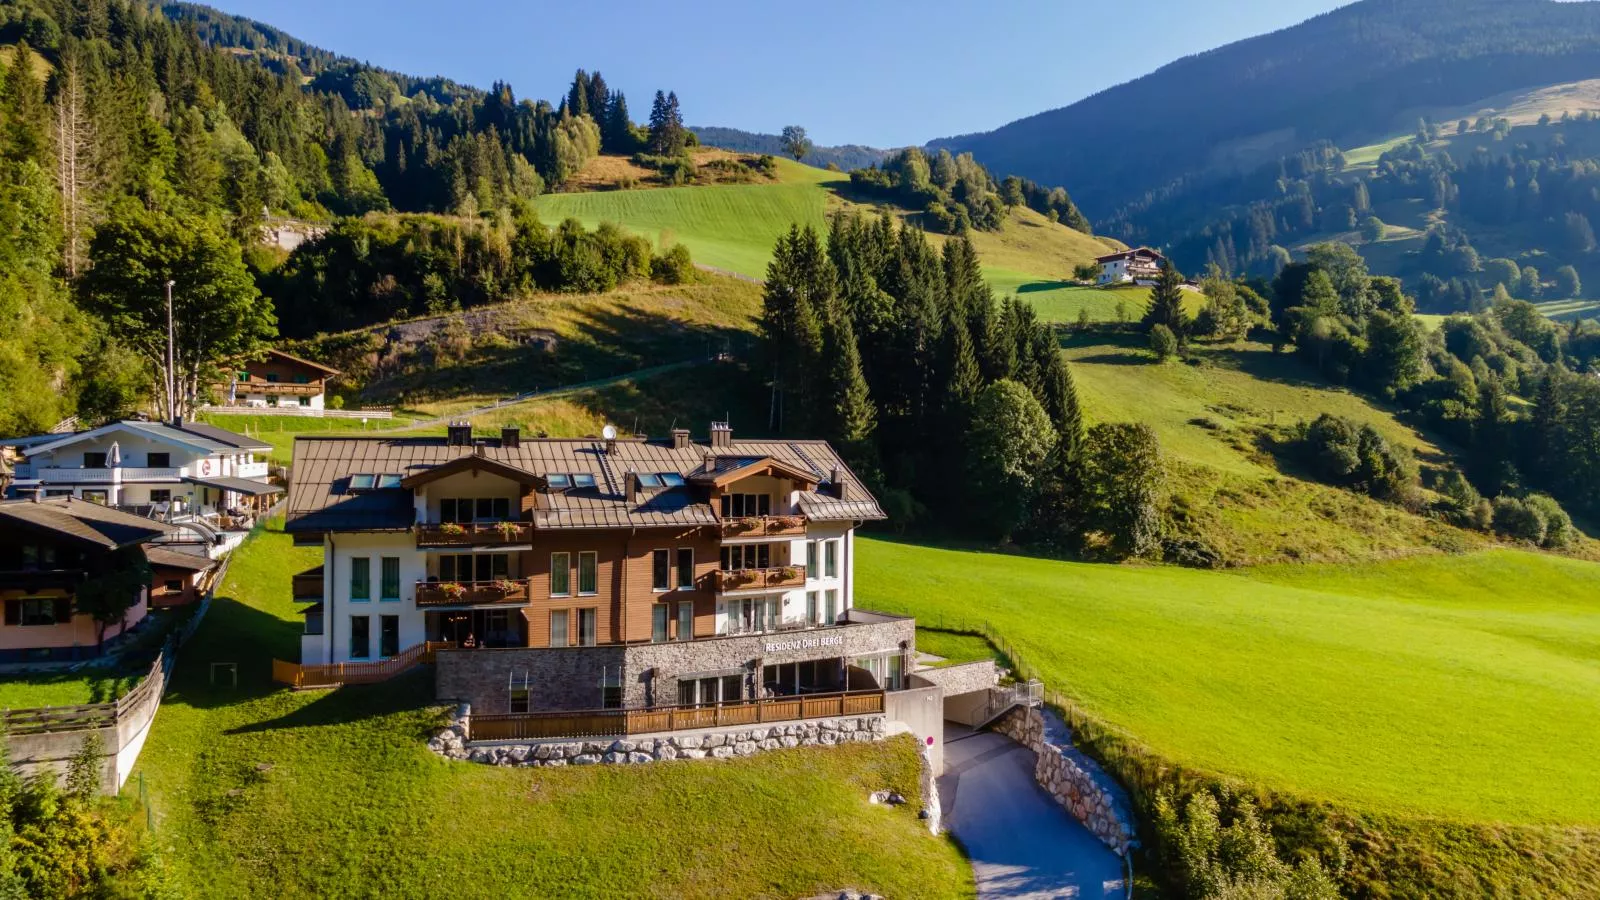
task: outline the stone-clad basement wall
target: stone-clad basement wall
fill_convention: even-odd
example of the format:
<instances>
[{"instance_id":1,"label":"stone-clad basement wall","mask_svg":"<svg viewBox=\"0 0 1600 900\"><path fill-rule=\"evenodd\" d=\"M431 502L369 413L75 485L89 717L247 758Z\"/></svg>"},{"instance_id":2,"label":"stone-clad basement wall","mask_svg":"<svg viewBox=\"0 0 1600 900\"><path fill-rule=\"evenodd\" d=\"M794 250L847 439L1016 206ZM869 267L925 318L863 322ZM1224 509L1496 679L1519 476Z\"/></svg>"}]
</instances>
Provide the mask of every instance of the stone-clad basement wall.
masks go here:
<instances>
[{"instance_id":1,"label":"stone-clad basement wall","mask_svg":"<svg viewBox=\"0 0 1600 900\"><path fill-rule=\"evenodd\" d=\"M1056 717L1035 707L1015 709L996 722L994 729L1032 750L1037 756L1035 775L1037 782L1098 838L1121 857L1137 844L1131 806L1124 792L1104 770L1073 747L1067 726Z\"/></svg>"}]
</instances>

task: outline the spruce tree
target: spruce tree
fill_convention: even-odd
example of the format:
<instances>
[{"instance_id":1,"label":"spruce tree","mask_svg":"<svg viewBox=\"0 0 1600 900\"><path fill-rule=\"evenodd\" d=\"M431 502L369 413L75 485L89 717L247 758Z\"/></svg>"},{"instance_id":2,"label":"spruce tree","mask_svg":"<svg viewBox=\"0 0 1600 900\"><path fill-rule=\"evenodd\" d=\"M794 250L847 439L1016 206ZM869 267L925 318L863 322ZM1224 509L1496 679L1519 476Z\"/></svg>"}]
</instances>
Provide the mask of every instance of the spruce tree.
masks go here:
<instances>
[{"instance_id":1,"label":"spruce tree","mask_svg":"<svg viewBox=\"0 0 1600 900\"><path fill-rule=\"evenodd\" d=\"M768 269L761 317L758 324L771 374L772 397L768 424L775 430L802 425L807 412L806 404L820 380L819 366L822 350L822 316L834 303L834 272L812 229L792 226L788 235L779 241Z\"/></svg>"},{"instance_id":2,"label":"spruce tree","mask_svg":"<svg viewBox=\"0 0 1600 900\"><path fill-rule=\"evenodd\" d=\"M43 84L32 73L32 52L26 42L18 42L11 63L4 73L4 80L0 84L0 152L0 158L15 163L32 161L43 167L49 167L49 112L45 102Z\"/></svg>"},{"instance_id":3,"label":"spruce tree","mask_svg":"<svg viewBox=\"0 0 1600 900\"><path fill-rule=\"evenodd\" d=\"M1187 337L1189 322L1183 307L1183 280L1175 266L1168 262L1163 264L1156 285L1152 288L1149 306L1142 322L1143 327L1147 332L1157 324L1166 325L1181 342Z\"/></svg>"},{"instance_id":4,"label":"spruce tree","mask_svg":"<svg viewBox=\"0 0 1600 900\"><path fill-rule=\"evenodd\" d=\"M658 89L655 94L648 122L649 132L649 147L651 154L664 155L668 153L667 142L669 135L669 112L665 93Z\"/></svg>"},{"instance_id":5,"label":"spruce tree","mask_svg":"<svg viewBox=\"0 0 1600 900\"><path fill-rule=\"evenodd\" d=\"M566 99L566 110L572 117L588 114L590 110L589 103L590 80L585 70L579 68L577 72Z\"/></svg>"},{"instance_id":6,"label":"spruce tree","mask_svg":"<svg viewBox=\"0 0 1600 900\"><path fill-rule=\"evenodd\" d=\"M586 112L594 118L597 124L602 124L609 111L610 91L600 72L597 71L589 78L585 104Z\"/></svg>"},{"instance_id":7,"label":"spruce tree","mask_svg":"<svg viewBox=\"0 0 1600 900\"><path fill-rule=\"evenodd\" d=\"M876 413L862 368L860 355L849 316L837 306L828 317L823 336L823 351L826 370L823 398L827 420L823 430L853 465L861 469L869 468L872 461L871 442L876 425Z\"/></svg>"},{"instance_id":8,"label":"spruce tree","mask_svg":"<svg viewBox=\"0 0 1600 900\"><path fill-rule=\"evenodd\" d=\"M626 154L635 151L635 141L630 117L625 96L621 91L612 92L607 110L604 134L605 149L610 152Z\"/></svg>"}]
</instances>

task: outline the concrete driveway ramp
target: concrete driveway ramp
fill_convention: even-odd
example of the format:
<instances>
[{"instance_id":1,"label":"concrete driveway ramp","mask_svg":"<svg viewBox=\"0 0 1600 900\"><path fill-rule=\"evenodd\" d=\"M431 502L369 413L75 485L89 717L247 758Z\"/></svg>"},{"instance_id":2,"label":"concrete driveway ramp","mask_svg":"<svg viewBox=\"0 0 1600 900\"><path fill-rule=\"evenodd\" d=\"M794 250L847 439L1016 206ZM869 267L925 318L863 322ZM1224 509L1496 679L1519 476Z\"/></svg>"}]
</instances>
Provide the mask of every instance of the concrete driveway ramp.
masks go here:
<instances>
[{"instance_id":1,"label":"concrete driveway ramp","mask_svg":"<svg viewBox=\"0 0 1600 900\"><path fill-rule=\"evenodd\" d=\"M945 735L945 774L938 781L946 825L966 847L974 868L980 900L1051 900L1058 898L1092 898L1098 900L1120 900L1126 896L1124 861L1061 807L1034 781L1035 754L1001 734L971 731L955 724L947 724Z\"/></svg>"}]
</instances>

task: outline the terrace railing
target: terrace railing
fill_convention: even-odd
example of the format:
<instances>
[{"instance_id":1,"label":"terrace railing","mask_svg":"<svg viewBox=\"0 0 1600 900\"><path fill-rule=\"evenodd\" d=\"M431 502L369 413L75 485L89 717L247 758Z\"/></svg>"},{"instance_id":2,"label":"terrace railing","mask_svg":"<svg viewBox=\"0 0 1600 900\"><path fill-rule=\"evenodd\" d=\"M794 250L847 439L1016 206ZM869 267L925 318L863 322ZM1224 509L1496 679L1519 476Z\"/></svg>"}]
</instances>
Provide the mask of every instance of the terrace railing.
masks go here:
<instances>
[{"instance_id":1,"label":"terrace railing","mask_svg":"<svg viewBox=\"0 0 1600 900\"><path fill-rule=\"evenodd\" d=\"M453 523L421 524L416 527L417 547L431 547L492 546L530 543L532 539L532 525L526 522L504 521L505 522L457 524Z\"/></svg>"},{"instance_id":2,"label":"terrace railing","mask_svg":"<svg viewBox=\"0 0 1600 900\"><path fill-rule=\"evenodd\" d=\"M412 646L387 659L371 662L358 662L317 665L303 665L273 659L273 679L296 689L331 688L351 684L370 684L388 680L420 664L433 662L437 650L455 645L448 642L430 642Z\"/></svg>"},{"instance_id":3,"label":"terrace railing","mask_svg":"<svg viewBox=\"0 0 1600 900\"><path fill-rule=\"evenodd\" d=\"M721 520L721 535L723 539L763 536L804 536L806 520L801 516L769 516L728 517Z\"/></svg>"},{"instance_id":4,"label":"terrace railing","mask_svg":"<svg viewBox=\"0 0 1600 900\"><path fill-rule=\"evenodd\" d=\"M804 568L796 566L778 566L778 567L717 570L707 575L707 580L713 592L722 593L735 591L798 587L804 586L806 578Z\"/></svg>"},{"instance_id":5,"label":"terrace railing","mask_svg":"<svg viewBox=\"0 0 1600 900\"><path fill-rule=\"evenodd\" d=\"M528 583L524 580L497 580L492 581L444 582L417 582L415 592L415 603L418 608L491 604L525 604L529 597Z\"/></svg>"},{"instance_id":6,"label":"terrace railing","mask_svg":"<svg viewBox=\"0 0 1600 900\"><path fill-rule=\"evenodd\" d=\"M876 690L750 700L717 704L490 715L472 715L469 720L468 740L481 741L601 737L677 732L706 728L729 727L884 713L885 692Z\"/></svg>"}]
</instances>

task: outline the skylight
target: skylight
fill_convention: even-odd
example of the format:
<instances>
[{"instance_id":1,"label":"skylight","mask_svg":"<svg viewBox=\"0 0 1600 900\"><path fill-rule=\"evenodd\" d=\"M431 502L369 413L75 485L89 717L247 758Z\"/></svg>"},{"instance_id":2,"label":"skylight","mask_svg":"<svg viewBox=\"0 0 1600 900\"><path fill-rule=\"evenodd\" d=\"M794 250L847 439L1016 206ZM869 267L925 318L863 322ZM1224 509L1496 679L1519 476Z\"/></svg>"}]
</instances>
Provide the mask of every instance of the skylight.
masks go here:
<instances>
[{"instance_id":1,"label":"skylight","mask_svg":"<svg viewBox=\"0 0 1600 900\"><path fill-rule=\"evenodd\" d=\"M650 488L658 488L662 486L662 481L659 475L647 473L639 473L637 477L641 487Z\"/></svg>"},{"instance_id":2,"label":"skylight","mask_svg":"<svg viewBox=\"0 0 1600 900\"><path fill-rule=\"evenodd\" d=\"M594 487L597 483L594 475L590 473L575 473L571 475L573 487L581 488Z\"/></svg>"},{"instance_id":3,"label":"skylight","mask_svg":"<svg viewBox=\"0 0 1600 900\"><path fill-rule=\"evenodd\" d=\"M571 480L569 476L565 474L553 473L546 476L549 489L564 489L571 486Z\"/></svg>"},{"instance_id":4,"label":"skylight","mask_svg":"<svg viewBox=\"0 0 1600 900\"><path fill-rule=\"evenodd\" d=\"M657 476L663 486L670 488L683 486L685 482L681 474L675 473L659 473Z\"/></svg>"},{"instance_id":5,"label":"skylight","mask_svg":"<svg viewBox=\"0 0 1600 900\"><path fill-rule=\"evenodd\" d=\"M401 487L402 476L398 474L382 474L377 477L377 488L397 488Z\"/></svg>"},{"instance_id":6,"label":"skylight","mask_svg":"<svg viewBox=\"0 0 1600 900\"><path fill-rule=\"evenodd\" d=\"M354 474L350 476L349 488L353 491L361 491L373 489L376 478L374 474Z\"/></svg>"}]
</instances>

